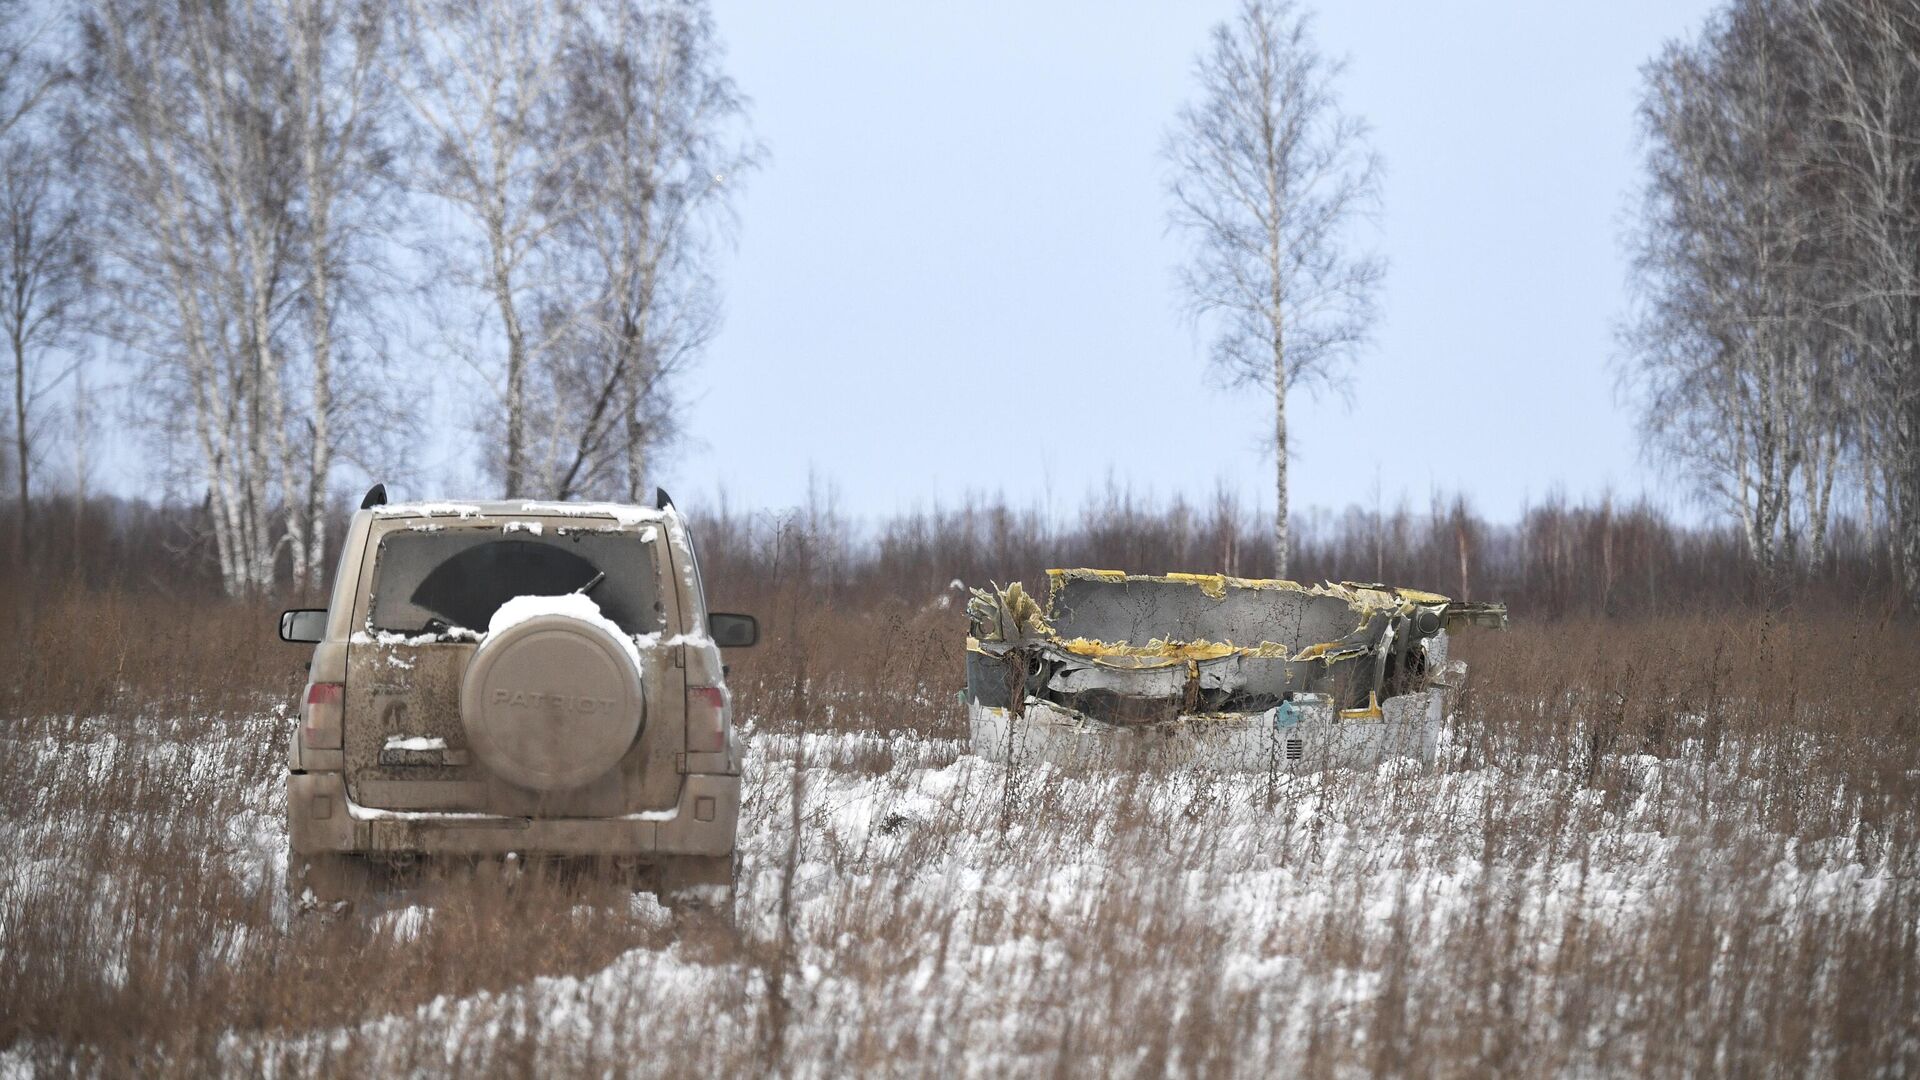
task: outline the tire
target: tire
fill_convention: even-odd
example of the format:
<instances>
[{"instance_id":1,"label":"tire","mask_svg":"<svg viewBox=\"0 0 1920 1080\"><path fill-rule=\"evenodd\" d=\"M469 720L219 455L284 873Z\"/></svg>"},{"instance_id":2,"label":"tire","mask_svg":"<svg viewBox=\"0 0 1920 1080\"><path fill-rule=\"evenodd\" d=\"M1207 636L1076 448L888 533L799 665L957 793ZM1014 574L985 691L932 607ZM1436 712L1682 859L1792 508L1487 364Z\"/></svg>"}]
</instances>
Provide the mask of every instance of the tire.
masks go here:
<instances>
[{"instance_id":1,"label":"tire","mask_svg":"<svg viewBox=\"0 0 1920 1080\"><path fill-rule=\"evenodd\" d=\"M683 856L661 861L656 870L656 896L661 904L670 910L678 921L689 919L713 919L730 928L734 925L736 886L736 855L720 856Z\"/></svg>"},{"instance_id":2,"label":"tire","mask_svg":"<svg viewBox=\"0 0 1920 1080\"><path fill-rule=\"evenodd\" d=\"M303 854L288 850L285 886L289 913L350 910L374 895L377 883L373 868L364 857L337 853Z\"/></svg>"}]
</instances>

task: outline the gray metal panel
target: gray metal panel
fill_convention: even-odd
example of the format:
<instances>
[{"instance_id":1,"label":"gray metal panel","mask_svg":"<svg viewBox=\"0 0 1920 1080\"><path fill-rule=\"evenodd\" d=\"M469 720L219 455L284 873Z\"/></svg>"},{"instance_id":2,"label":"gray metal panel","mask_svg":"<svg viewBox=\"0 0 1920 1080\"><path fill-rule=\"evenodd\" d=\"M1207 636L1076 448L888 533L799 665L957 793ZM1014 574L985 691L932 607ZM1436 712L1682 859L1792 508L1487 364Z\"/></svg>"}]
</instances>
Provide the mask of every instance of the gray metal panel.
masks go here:
<instances>
[{"instance_id":1,"label":"gray metal panel","mask_svg":"<svg viewBox=\"0 0 1920 1080\"><path fill-rule=\"evenodd\" d=\"M1222 596L1215 598L1189 581L1064 579L1055 582L1048 615L1058 636L1143 646L1155 640L1188 642L1203 641L1249 646L1270 642L1297 648L1347 637L1367 620L1340 597L1311 595L1303 591L1250 588L1227 583Z\"/></svg>"}]
</instances>

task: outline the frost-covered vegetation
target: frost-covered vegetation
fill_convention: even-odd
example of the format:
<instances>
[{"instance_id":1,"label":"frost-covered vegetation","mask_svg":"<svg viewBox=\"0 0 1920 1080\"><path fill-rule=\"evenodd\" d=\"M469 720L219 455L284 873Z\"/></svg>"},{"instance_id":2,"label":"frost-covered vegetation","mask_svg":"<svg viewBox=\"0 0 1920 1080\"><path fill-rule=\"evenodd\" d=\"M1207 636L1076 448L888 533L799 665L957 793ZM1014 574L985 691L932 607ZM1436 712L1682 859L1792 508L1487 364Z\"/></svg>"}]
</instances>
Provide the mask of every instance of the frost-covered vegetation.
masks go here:
<instances>
[{"instance_id":1,"label":"frost-covered vegetation","mask_svg":"<svg viewBox=\"0 0 1920 1080\"><path fill-rule=\"evenodd\" d=\"M954 724L953 669L908 663L939 646L946 624L884 623L898 656L869 642L858 652L879 674L780 636L736 668L749 746L738 931L672 917L592 874L531 865L514 875L428 874L367 912L289 920L280 896L284 708L255 688L184 698L165 688L100 696L88 716L11 715L0 735L0 982L9 987L0 1034L5 1071L225 1072L739 1073L1210 1074L1900 1074L1920 1068L1920 947L1920 755L1913 637L1895 625L1745 621L1565 625L1462 640L1476 667L1443 763L1296 778L1007 771L969 756Z\"/></svg>"}]
</instances>

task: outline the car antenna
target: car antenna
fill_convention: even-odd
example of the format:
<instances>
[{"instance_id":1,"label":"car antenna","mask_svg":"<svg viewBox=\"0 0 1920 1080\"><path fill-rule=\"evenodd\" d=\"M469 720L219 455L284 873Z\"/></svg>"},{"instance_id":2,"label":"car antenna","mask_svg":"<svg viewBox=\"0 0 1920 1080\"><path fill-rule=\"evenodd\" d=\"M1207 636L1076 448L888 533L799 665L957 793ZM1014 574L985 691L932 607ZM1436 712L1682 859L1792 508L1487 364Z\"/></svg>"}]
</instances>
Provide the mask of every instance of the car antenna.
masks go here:
<instances>
[{"instance_id":1,"label":"car antenna","mask_svg":"<svg viewBox=\"0 0 1920 1080\"><path fill-rule=\"evenodd\" d=\"M388 500L384 483L375 483L367 492L361 503L361 509L372 509L386 505Z\"/></svg>"},{"instance_id":2,"label":"car antenna","mask_svg":"<svg viewBox=\"0 0 1920 1080\"><path fill-rule=\"evenodd\" d=\"M665 492L664 488L656 487L656 508L663 510L674 508L673 503L669 495Z\"/></svg>"}]
</instances>

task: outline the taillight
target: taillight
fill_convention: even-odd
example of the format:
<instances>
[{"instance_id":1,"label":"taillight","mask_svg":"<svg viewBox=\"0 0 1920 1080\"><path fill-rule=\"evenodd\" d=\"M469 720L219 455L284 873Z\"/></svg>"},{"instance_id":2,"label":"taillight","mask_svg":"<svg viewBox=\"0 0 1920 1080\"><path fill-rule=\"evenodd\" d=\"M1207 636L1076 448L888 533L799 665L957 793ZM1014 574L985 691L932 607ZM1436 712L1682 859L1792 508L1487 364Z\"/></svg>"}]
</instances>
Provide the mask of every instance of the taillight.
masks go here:
<instances>
[{"instance_id":1,"label":"taillight","mask_svg":"<svg viewBox=\"0 0 1920 1080\"><path fill-rule=\"evenodd\" d=\"M343 683L313 683L309 687L302 713L302 739L304 746L314 749L338 749L342 747Z\"/></svg>"},{"instance_id":2,"label":"taillight","mask_svg":"<svg viewBox=\"0 0 1920 1080\"><path fill-rule=\"evenodd\" d=\"M687 751L692 752L714 752L725 750L729 717L730 695L725 687L688 687L687 692Z\"/></svg>"}]
</instances>

